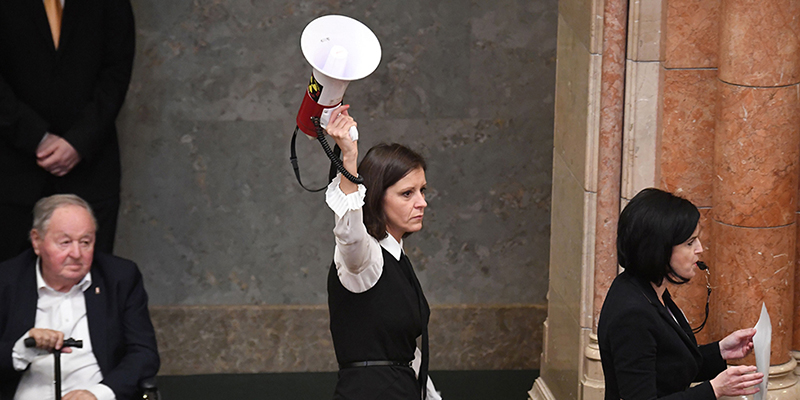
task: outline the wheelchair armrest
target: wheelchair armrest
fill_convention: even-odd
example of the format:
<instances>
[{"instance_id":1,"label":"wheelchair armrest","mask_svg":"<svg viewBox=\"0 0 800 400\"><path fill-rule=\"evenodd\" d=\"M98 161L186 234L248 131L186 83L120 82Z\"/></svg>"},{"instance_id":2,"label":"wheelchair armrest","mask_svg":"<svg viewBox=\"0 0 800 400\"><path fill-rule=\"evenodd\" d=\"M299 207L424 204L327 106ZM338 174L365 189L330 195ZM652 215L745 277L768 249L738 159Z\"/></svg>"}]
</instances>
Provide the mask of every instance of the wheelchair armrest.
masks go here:
<instances>
[{"instance_id":1,"label":"wheelchair armrest","mask_svg":"<svg viewBox=\"0 0 800 400\"><path fill-rule=\"evenodd\" d=\"M139 385L141 389L146 390L153 390L157 389L157 386L155 377L149 377L151 378L146 378L141 381Z\"/></svg>"},{"instance_id":2,"label":"wheelchair armrest","mask_svg":"<svg viewBox=\"0 0 800 400\"><path fill-rule=\"evenodd\" d=\"M157 400L161 397L157 387L156 378L154 377L150 377L142 380L139 384L139 386L143 394L143 399Z\"/></svg>"}]
</instances>

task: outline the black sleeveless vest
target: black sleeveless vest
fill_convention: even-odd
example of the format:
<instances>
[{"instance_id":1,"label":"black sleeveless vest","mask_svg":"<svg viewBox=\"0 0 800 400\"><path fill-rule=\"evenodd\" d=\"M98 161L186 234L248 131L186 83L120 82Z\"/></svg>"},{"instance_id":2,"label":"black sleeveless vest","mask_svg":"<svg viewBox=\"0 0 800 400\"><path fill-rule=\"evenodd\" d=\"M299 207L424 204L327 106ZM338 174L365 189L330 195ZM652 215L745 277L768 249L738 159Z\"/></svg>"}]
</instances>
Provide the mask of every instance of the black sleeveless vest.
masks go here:
<instances>
[{"instance_id":1,"label":"black sleeveless vest","mask_svg":"<svg viewBox=\"0 0 800 400\"><path fill-rule=\"evenodd\" d=\"M383 271L377 283L370 289L362 293L352 293L342 285L337 274L335 263L331 265L328 278L328 301L330 317L330 328L338 364L345 364L354 362L380 360L409 362L413 359L416 346L416 338L422 334L423 327L427 325L430 314L430 308L424 297L418 294L415 285L416 277L409 263L398 262L389 252L382 248L384 263ZM367 367L340 370L340 380L337 384L337 394L340 390L340 386L349 386L347 382L342 382L342 378L357 374L374 374L388 370L381 367ZM402 367L391 367L391 369L405 369L404 373L410 373L409 386L409 393L416 393L415 398L419 398L420 389L410 369ZM420 299L424 302L420 308ZM374 390L382 390L378 386Z\"/></svg>"},{"instance_id":2,"label":"black sleeveless vest","mask_svg":"<svg viewBox=\"0 0 800 400\"><path fill-rule=\"evenodd\" d=\"M422 309L422 316L418 296L413 283L413 271L404 271L402 265L386 250L382 249L384 260L383 272L377 283L370 289L362 293L352 293L343 286L338 277L335 264L331 265L328 280L328 301L330 316L330 327L337 359L340 364L372 360L410 361L414 358L415 340L421 335L423 324L427 324L431 312L426 301Z\"/></svg>"}]
</instances>

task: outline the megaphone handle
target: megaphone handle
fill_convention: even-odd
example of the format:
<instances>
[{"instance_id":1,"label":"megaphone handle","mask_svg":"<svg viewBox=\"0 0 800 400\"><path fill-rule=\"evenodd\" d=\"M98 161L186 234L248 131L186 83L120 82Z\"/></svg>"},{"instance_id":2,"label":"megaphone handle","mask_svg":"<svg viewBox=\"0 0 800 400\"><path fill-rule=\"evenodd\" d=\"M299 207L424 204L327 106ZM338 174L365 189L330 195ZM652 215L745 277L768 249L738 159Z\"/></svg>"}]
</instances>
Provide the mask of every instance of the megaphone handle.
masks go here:
<instances>
[{"instance_id":1,"label":"megaphone handle","mask_svg":"<svg viewBox=\"0 0 800 400\"><path fill-rule=\"evenodd\" d=\"M336 107L328 108L324 109L321 114L319 118L320 122L320 125L323 129L326 128L333 110L337 109L342 104L340 103ZM349 133L352 141L358 140L359 136L357 128L354 126L349 129Z\"/></svg>"}]
</instances>

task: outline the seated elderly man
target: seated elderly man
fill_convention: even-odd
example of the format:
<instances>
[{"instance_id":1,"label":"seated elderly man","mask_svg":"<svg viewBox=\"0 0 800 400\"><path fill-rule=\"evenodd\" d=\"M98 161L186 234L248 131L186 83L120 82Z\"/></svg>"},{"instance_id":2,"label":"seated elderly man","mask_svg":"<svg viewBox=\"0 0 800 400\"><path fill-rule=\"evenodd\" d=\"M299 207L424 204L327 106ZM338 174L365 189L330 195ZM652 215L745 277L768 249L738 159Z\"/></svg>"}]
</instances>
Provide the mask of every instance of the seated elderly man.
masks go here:
<instances>
[{"instance_id":1,"label":"seated elderly man","mask_svg":"<svg viewBox=\"0 0 800 400\"><path fill-rule=\"evenodd\" d=\"M133 262L110 255L94 253L96 221L88 204L75 195L55 195L41 200L35 205L33 229L29 232L33 248L0 265L0 400L38 400L54 398L54 357L48 353L54 349L61 350L62 390L63 400L96 399L132 399L137 394L140 381L156 374L159 364L154 330L147 307L147 297L139 270ZM62 347L65 337L83 341L83 348ZM23 342L30 337L35 339L36 348L27 348Z\"/></svg>"}]
</instances>

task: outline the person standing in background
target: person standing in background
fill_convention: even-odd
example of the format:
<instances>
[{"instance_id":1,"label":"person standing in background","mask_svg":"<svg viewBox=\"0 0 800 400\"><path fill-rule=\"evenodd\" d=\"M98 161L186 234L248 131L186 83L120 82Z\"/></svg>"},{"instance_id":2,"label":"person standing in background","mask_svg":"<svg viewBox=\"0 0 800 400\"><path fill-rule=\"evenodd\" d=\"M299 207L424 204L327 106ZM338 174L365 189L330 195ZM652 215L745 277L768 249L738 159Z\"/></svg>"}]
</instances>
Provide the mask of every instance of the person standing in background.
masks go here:
<instances>
[{"instance_id":1,"label":"person standing in background","mask_svg":"<svg viewBox=\"0 0 800 400\"><path fill-rule=\"evenodd\" d=\"M30 246L27 238L33 206L40 198L59 193L73 193L87 200L95 212L100 228L97 234L96 250L106 253L112 253L119 205L120 181L119 148L115 123L129 86L135 49L135 35L133 14L130 0L1 0L0 5L0 221L0 261L13 257Z\"/></svg>"}]
</instances>

